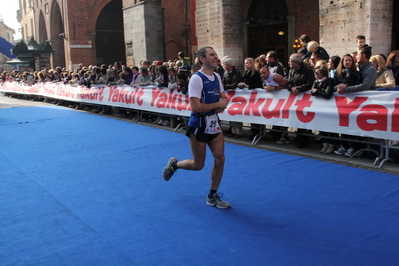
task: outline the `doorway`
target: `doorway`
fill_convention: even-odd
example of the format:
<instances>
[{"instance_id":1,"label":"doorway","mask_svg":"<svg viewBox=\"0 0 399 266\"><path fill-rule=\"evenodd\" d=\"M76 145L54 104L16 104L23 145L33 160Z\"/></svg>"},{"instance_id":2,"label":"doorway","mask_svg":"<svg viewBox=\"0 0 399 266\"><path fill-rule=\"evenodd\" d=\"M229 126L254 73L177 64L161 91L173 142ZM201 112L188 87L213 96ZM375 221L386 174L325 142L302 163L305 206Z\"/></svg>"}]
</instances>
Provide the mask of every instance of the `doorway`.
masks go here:
<instances>
[{"instance_id":1,"label":"doorway","mask_svg":"<svg viewBox=\"0 0 399 266\"><path fill-rule=\"evenodd\" d=\"M251 4L248 13L248 56L255 58L262 54L266 54L268 51L273 50L278 54L278 58L280 62L286 63L288 56L288 39L287 37L288 25L287 21L288 11L285 1L261 0L254 0Z\"/></svg>"},{"instance_id":2,"label":"doorway","mask_svg":"<svg viewBox=\"0 0 399 266\"><path fill-rule=\"evenodd\" d=\"M126 57L124 37L123 12L122 9L122 0L111 0L102 10L97 20L96 27L96 53L97 57L96 61L97 65L106 64L113 64L117 61L119 62L121 61L125 63Z\"/></svg>"}]
</instances>

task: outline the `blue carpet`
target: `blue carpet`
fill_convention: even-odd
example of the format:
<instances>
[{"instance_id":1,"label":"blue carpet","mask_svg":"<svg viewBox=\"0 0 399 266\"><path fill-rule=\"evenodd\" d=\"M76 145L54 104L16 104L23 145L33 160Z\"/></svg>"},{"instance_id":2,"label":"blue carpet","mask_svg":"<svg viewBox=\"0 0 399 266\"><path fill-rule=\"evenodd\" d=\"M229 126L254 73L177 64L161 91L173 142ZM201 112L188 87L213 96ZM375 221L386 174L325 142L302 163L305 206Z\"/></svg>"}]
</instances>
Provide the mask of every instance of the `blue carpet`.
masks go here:
<instances>
[{"instance_id":1,"label":"blue carpet","mask_svg":"<svg viewBox=\"0 0 399 266\"><path fill-rule=\"evenodd\" d=\"M27 107L0 110L0 165L1 169L0 206L0 265L397 265L399 258L399 180L397 176L230 144L226 143L226 163L224 179L220 189L233 208L221 210L204 205L208 191L212 159L209 152L205 168L201 171L178 171L168 183L162 179L161 172L170 155L182 159L191 157L188 138L181 134L56 107Z\"/></svg>"}]
</instances>

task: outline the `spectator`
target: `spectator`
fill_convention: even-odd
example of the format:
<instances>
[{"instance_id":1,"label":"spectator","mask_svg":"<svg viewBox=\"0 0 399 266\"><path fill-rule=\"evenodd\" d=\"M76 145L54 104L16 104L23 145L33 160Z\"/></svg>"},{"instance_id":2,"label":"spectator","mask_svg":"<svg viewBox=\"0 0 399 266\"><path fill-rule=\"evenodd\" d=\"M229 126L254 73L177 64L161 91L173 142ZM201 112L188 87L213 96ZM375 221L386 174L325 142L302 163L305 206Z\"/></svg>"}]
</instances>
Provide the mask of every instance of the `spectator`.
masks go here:
<instances>
[{"instance_id":1,"label":"spectator","mask_svg":"<svg viewBox=\"0 0 399 266\"><path fill-rule=\"evenodd\" d=\"M95 84L107 84L107 69L105 68L101 68L99 69L100 75L96 81Z\"/></svg>"},{"instance_id":2,"label":"spectator","mask_svg":"<svg viewBox=\"0 0 399 266\"><path fill-rule=\"evenodd\" d=\"M176 89L179 93L180 92L185 95L188 93L188 82L189 84L188 75L184 72L179 72L177 75L177 85Z\"/></svg>"},{"instance_id":3,"label":"spectator","mask_svg":"<svg viewBox=\"0 0 399 266\"><path fill-rule=\"evenodd\" d=\"M179 68L185 69L188 73L191 69L191 64L190 59L189 57L185 57L184 51L183 53L182 51L178 53L178 57L179 59L182 63L181 67Z\"/></svg>"},{"instance_id":4,"label":"spectator","mask_svg":"<svg viewBox=\"0 0 399 266\"><path fill-rule=\"evenodd\" d=\"M147 86L151 84L151 77L148 72L148 69L145 67L141 67L140 70L140 74L136 79L136 84L137 84L141 86Z\"/></svg>"},{"instance_id":5,"label":"spectator","mask_svg":"<svg viewBox=\"0 0 399 266\"><path fill-rule=\"evenodd\" d=\"M195 73L201 69L201 67L200 63L196 62L198 63L194 63L192 66L191 71L191 75L195 74Z\"/></svg>"},{"instance_id":6,"label":"spectator","mask_svg":"<svg viewBox=\"0 0 399 266\"><path fill-rule=\"evenodd\" d=\"M310 41L307 46L308 52L315 53L315 52L319 52L320 54L320 60L324 60L324 61L328 62L329 58L329 56L326 50L322 47L315 41Z\"/></svg>"},{"instance_id":7,"label":"spectator","mask_svg":"<svg viewBox=\"0 0 399 266\"><path fill-rule=\"evenodd\" d=\"M122 67L120 63L121 62L116 61L114 64L114 76L119 76L119 75L122 71Z\"/></svg>"},{"instance_id":8,"label":"spectator","mask_svg":"<svg viewBox=\"0 0 399 266\"><path fill-rule=\"evenodd\" d=\"M356 70L356 64L351 54L345 54L338 65L336 70L336 74L334 77L334 90L337 91L337 85L340 84L347 84L348 86L357 85L361 83L362 81L362 77L360 72Z\"/></svg>"},{"instance_id":9,"label":"spectator","mask_svg":"<svg viewBox=\"0 0 399 266\"><path fill-rule=\"evenodd\" d=\"M126 76L126 74L123 70L122 72L120 72L118 76L120 78L116 81L116 85L121 85L125 84Z\"/></svg>"},{"instance_id":10,"label":"spectator","mask_svg":"<svg viewBox=\"0 0 399 266\"><path fill-rule=\"evenodd\" d=\"M320 58L321 56L320 52L316 51L317 52L312 53L310 59L310 65L312 68L316 68L315 67L317 63L318 62L322 59Z\"/></svg>"},{"instance_id":11,"label":"spectator","mask_svg":"<svg viewBox=\"0 0 399 266\"><path fill-rule=\"evenodd\" d=\"M246 58L244 62L244 66L245 70L243 74L243 81L238 84L238 87L242 89L244 88L249 90L258 88L262 88L262 81L260 75L260 73L255 70L255 62L253 58ZM252 139L257 135L260 133L260 126L262 125L255 124L251 124L252 135L249 137Z\"/></svg>"},{"instance_id":12,"label":"spectator","mask_svg":"<svg viewBox=\"0 0 399 266\"><path fill-rule=\"evenodd\" d=\"M341 60L342 59L338 56L333 56L329 59L328 63L329 77L333 79L335 79L334 78L336 74L336 69L338 66Z\"/></svg>"},{"instance_id":13,"label":"spectator","mask_svg":"<svg viewBox=\"0 0 399 266\"><path fill-rule=\"evenodd\" d=\"M227 57L222 59L222 64L225 70L222 76L222 82L225 90L230 90L238 88L238 84L242 81L242 76L240 70L235 66L233 58Z\"/></svg>"},{"instance_id":14,"label":"spectator","mask_svg":"<svg viewBox=\"0 0 399 266\"><path fill-rule=\"evenodd\" d=\"M240 70L236 67L232 58L228 57L224 57L222 60L222 64L225 70L222 76L222 80L223 86L225 91L229 90L233 90L238 88L238 84L242 81L242 76ZM230 122L230 128L231 129L226 132L227 137L232 137L239 138L243 136L242 129L242 123L240 122Z\"/></svg>"},{"instance_id":15,"label":"spectator","mask_svg":"<svg viewBox=\"0 0 399 266\"><path fill-rule=\"evenodd\" d=\"M218 59L218 65L215 70L215 72L219 74L220 77L222 77L224 73L224 69L221 63L221 61L222 60Z\"/></svg>"},{"instance_id":16,"label":"spectator","mask_svg":"<svg viewBox=\"0 0 399 266\"><path fill-rule=\"evenodd\" d=\"M340 84L336 85L337 91L340 94L356 92L375 89L375 84L377 76L377 71L370 61L371 53L371 49L367 47L363 47L358 51L356 59L359 66L360 72L362 76L362 83L355 85L344 84ZM354 142L348 150L346 151L345 156L352 157L357 151L357 149L362 149L364 145L358 142ZM363 141L366 138L358 136L354 136L354 139ZM339 149L335 154L342 154L343 149Z\"/></svg>"},{"instance_id":17,"label":"spectator","mask_svg":"<svg viewBox=\"0 0 399 266\"><path fill-rule=\"evenodd\" d=\"M308 65L304 64L300 54L295 53L290 56L289 64L291 69L288 74L287 90L297 96L302 93L311 89L315 79L314 74L312 70ZM309 130L298 129L298 134L296 138L296 142L299 149L300 148L308 146L309 137L300 134L309 134ZM279 144L285 144L288 140L283 140L276 142ZM313 49L310 45L311 41L308 46L309 50L313 52L314 47Z\"/></svg>"},{"instance_id":18,"label":"spectator","mask_svg":"<svg viewBox=\"0 0 399 266\"><path fill-rule=\"evenodd\" d=\"M284 77L285 75L283 67L279 64L278 60L278 56L276 52L274 51L269 51L267 54L265 59L266 59L267 66L270 72L272 73L276 73Z\"/></svg>"},{"instance_id":19,"label":"spectator","mask_svg":"<svg viewBox=\"0 0 399 266\"><path fill-rule=\"evenodd\" d=\"M285 88L287 84L287 82L283 77L282 75L275 73L270 72L269 68L265 66L261 68L261 72L260 72L263 83L263 89L268 92L272 92Z\"/></svg>"},{"instance_id":20,"label":"spectator","mask_svg":"<svg viewBox=\"0 0 399 266\"><path fill-rule=\"evenodd\" d=\"M102 76L100 78L100 84L105 84L109 86L110 85L114 85L116 82L114 75L114 71L112 69L106 68L108 69L101 69Z\"/></svg>"},{"instance_id":21,"label":"spectator","mask_svg":"<svg viewBox=\"0 0 399 266\"><path fill-rule=\"evenodd\" d=\"M395 81L396 86L398 86L399 84L399 50L393 50L389 55L387 61L387 68L391 70L393 74Z\"/></svg>"},{"instance_id":22,"label":"spectator","mask_svg":"<svg viewBox=\"0 0 399 266\"><path fill-rule=\"evenodd\" d=\"M168 71L166 67L162 65L160 65L155 69L157 70L156 72L157 74L155 80L155 85L158 87L168 87L169 80L168 79Z\"/></svg>"},{"instance_id":23,"label":"spectator","mask_svg":"<svg viewBox=\"0 0 399 266\"><path fill-rule=\"evenodd\" d=\"M157 69L157 74L155 80L155 85L158 87L168 87L169 80L168 79L168 72L166 67L162 65L158 65L156 69ZM159 125L169 126L170 124L168 117L161 115L159 115L157 120L153 123L157 123Z\"/></svg>"},{"instance_id":24,"label":"spectator","mask_svg":"<svg viewBox=\"0 0 399 266\"><path fill-rule=\"evenodd\" d=\"M321 97L325 99L329 99L332 97L334 90L334 86L333 79L328 76L328 69L326 65L318 66L314 69L315 76L315 80L311 90L311 96L317 96ZM320 131L319 136L323 137L322 138L323 147L320 151L320 153L330 153L334 152L335 144L335 140L327 137L338 137L338 134L329 132Z\"/></svg>"},{"instance_id":25,"label":"spectator","mask_svg":"<svg viewBox=\"0 0 399 266\"><path fill-rule=\"evenodd\" d=\"M367 44L366 43L366 37L362 35L358 35L356 38L357 51L359 51L361 48L366 47L371 48L369 49L373 48Z\"/></svg>"},{"instance_id":26,"label":"spectator","mask_svg":"<svg viewBox=\"0 0 399 266\"><path fill-rule=\"evenodd\" d=\"M369 62L371 55L371 49L366 47L367 48L361 48L357 54L356 59L359 66L360 72L362 75L363 80L361 84L349 86L346 84L337 84L337 92L341 94L346 93L357 92L367 90L371 90L375 89L375 83L377 76L377 72L374 66Z\"/></svg>"},{"instance_id":27,"label":"spectator","mask_svg":"<svg viewBox=\"0 0 399 266\"><path fill-rule=\"evenodd\" d=\"M132 83L133 77L133 73L130 67L124 67L123 71L125 75L125 79L123 84L131 85L130 84Z\"/></svg>"},{"instance_id":28,"label":"spectator","mask_svg":"<svg viewBox=\"0 0 399 266\"><path fill-rule=\"evenodd\" d=\"M375 56L371 56L370 61L377 70L377 76L376 83L375 85L377 89L386 89L390 90L394 88L395 86L395 82L392 71L391 70L386 68L386 65L385 60L382 56L378 55L373 55Z\"/></svg>"},{"instance_id":29,"label":"spectator","mask_svg":"<svg viewBox=\"0 0 399 266\"><path fill-rule=\"evenodd\" d=\"M245 70L243 74L243 81L238 84L238 87L242 89L244 88L248 89L252 90L250 89L262 88L262 81L260 75L260 73L255 70L255 62L253 58L246 58L244 62L244 66Z\"/></svg>"},{"instance_id":30,"label":"spectator","mask_svg":"<svg viewBox=\"0 0 399 266\"><path fill-rule=\"evenodd\" d=\"M137 66L133 66L132 68L133 76L132 80L131 85L135 84L135 81L139 74L140 74L139 69Z\"/></svg>"},{"instance_id":31,"label":"spectator","mask_svg":"<svg viewBox=\"0 0 399 266\"><path fill-rule=\"evenodd\" d=\"M177 72L176 69L172 67L168 67L167 69L168 73L168 88L173 89L177 88L176 87L177 79L176 74L177 76Z\"/></svg>"},{"instance_id":32,"label":"spectator","mask_svg":"<svg viewBox=\"0 0 399 266\"><path fill-rule=\"evenodd\" d=\"M299 39L299 40L301 44L303 49L305 50L301 51L302 55L302 59L305 59L310 58L311 54L308 49L308 44L311 40L309 36L305 34L303 34ZM299 49L298 52L299 54Z\"/></svg>"}]
</instances>

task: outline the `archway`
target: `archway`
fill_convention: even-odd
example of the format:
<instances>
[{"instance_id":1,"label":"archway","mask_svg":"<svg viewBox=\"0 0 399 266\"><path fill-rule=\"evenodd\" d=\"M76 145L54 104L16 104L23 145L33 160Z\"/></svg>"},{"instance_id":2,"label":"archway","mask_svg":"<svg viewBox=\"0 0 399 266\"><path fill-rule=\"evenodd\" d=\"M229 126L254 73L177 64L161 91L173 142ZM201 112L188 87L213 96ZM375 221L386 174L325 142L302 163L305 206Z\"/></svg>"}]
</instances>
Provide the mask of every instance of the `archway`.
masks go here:
<instances>
[{"instance_id":1,"label":"archway","mask_svg":"<svg viewBox=\"0 0 399 266\"><path fill-rule=\"evenodd\" d=\"M98 17L96 25L96 40L95 38L96 45L97 65L104 64L112 64L117 61L125 61L126 57L124 37L123 12L122 11L122 0L112 0L103 8Z\"/></svg>"},{"instance_id":2,"label":"archway","mask_svg":"<svg viewBox=\"0 0 399 266\"><path fill-rule=\"evenodd\" d=\"M271 0L254 0L251 4L247 14L248 28L247 30L248 34L248 56L255 58L262 54L264 54L271 50L277 51L279 61L286 63L288 56L288 52L287 29L288 31L287 21L288 11L287 6L284 0L277 1Z\"/></svg>"},{"instance_id":3,"label":"archway","mask_svg":"<svg viewBox=\"0 0 399 266\"><path fill-rule=\"evenodd\" d=\"M53 67L62 66L60 67L65 67L65 49L64 38L69 38L66 35L64 28L64 23L63 21L64 17L62 16L58 2L54 0L51 7L51 17L50 21L51 41L52 46L55 52L53 54Z\"/></svg>"},{"instance_id":4,"label":"archway","mask_svg":"<svg viewBox=\"0 0 399 266\"><path fill-rule=\"evenodd\" d=\"M181 51L185 51L180 47L176 41L170 41L166 43L166 60L173 60L177 58L177 54Z\"/></svg>"},{"instance_id":5,"label":"archway","mask_svg":"<svg viewBox=\"0 0 399 266\"><path fill-rule=\"evenodd\" d=\"M45 42L47 39L48 41L47 32L44 16L42 11L40 11L38 27L40 29L39 31L38 42L41 43Z\"/></svg>"}]
</instances>

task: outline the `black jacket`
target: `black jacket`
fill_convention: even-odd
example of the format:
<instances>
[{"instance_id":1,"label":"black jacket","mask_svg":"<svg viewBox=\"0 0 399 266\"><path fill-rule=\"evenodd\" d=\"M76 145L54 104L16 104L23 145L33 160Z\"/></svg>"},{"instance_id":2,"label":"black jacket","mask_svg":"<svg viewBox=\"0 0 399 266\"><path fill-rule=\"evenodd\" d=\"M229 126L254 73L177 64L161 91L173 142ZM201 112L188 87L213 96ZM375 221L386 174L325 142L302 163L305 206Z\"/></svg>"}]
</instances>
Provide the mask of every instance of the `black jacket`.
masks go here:
<instances>
[{"instance_id":1,"label":"black jacket","mask_svg":"<svg viewBox=\"0 0 399 266\"><path fill-rule=\"evenodd\" d=\"M342 76L338 76L338 72L334 77L334 82L335 90L337 90L336 87L337 85L342 84L346 84L347 86L351 86L361 84L362 82L362 76L360 72L358 71L352 72L351 74L349 69L343 69L343 71Z\"/></svg>"},{"instance_id":2,"label":"black jacket","mask_svg":"<svg viewBox=\"0 0 399 266\"><path fill-rule=\"evenodd\" d=\"M326 99L330 99L332 97L334 90L334 84L333 79L329 78L327 78L321 83L317 80L315 80L312 88L316 88L318 90L315 92L311 94L314 96L320 96Z\"/></svg>"},{"instance_id":3,"label":"black jacket","mask_svg":"<svg viewBox=\"0 0 399 266\"><path fill-rule=\"evenodd\" d=\"M238 82L239 84L242 80L242 76L240 70L235 66L234 66L232 71L230 72L229 73L226 69L222 77L222 81L225 90L234 89L236 89L238 86Z\"/></svg>"},{"instance_id":4,"label":"black jacket","mask_svg":"<svg viewBox=\"0 0 399 266\"><path fill-rule=\"evenodd\" d=\"M288 76L287 88L291 93L291 88L294 87L298 87L299 92L304 92L310 90L312 87L315 78L313 70L307 65L303 63L301 63L301 67L297 70L293 69L290 69Z\"/></svg>"},{"instance_id":5,"label":"black jacket","mask_svg":"<svg viewBox=\"0 0 399 266\"><path fill-rule=\"evenodd\" d=\"M243 82L249 86L248 90L249 89L263 88L262 87L262 82L261 78L260 73L256 71L251 75L251 71L247 70L245 70L243 76Z\"/></svg>"}]
</instances>

